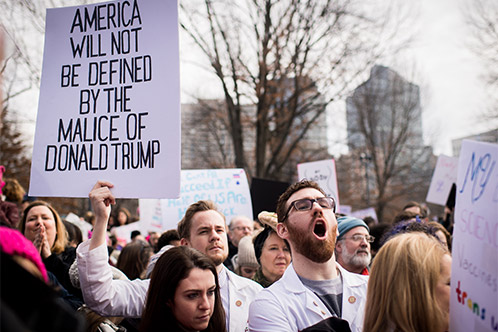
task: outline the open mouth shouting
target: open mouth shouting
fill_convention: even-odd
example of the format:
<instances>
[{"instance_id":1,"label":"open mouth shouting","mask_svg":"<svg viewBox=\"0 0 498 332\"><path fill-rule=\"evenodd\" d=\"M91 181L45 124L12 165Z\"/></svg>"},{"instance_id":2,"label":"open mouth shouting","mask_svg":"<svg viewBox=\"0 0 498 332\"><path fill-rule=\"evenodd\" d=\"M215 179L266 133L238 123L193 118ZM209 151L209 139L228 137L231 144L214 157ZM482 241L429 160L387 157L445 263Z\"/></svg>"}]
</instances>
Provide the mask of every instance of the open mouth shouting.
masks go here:
<instances>
[{"instance_id":1,"label":"open mouth shouting","mask_svg":"<svg viewBox=\"0 0 498 332\"><path fill-rule=\"evenodd\" d=\"M325 240L327 237L327 226L326 222L322 219L320 218L316 218L313 227L313 233L316 239L317 238L319 240Z\"/></svg>"}]
</instances>

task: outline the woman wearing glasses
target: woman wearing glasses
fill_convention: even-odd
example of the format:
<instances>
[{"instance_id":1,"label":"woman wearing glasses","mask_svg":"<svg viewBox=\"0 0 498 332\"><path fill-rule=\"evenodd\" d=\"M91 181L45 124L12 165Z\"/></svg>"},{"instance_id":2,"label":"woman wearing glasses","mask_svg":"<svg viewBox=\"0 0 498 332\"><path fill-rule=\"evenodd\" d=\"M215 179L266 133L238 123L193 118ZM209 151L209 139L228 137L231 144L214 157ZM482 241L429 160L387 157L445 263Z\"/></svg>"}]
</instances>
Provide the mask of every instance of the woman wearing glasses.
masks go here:
<instances>
[{"instance_id":1,"label":"woman wearing glasses","mask_svg":"<svg viewBox=\"0 0 498 332\"><path fill-rule=\"evenodd\" d=\"M375 239L369 235L369 228L363 220L348 216L347 216L337 218L339 235L337 239L335 250L337 262L344 268L350 272L365 275L369 275L369 267L371 260L370 244Z\"/></svg>"}]
</instances>

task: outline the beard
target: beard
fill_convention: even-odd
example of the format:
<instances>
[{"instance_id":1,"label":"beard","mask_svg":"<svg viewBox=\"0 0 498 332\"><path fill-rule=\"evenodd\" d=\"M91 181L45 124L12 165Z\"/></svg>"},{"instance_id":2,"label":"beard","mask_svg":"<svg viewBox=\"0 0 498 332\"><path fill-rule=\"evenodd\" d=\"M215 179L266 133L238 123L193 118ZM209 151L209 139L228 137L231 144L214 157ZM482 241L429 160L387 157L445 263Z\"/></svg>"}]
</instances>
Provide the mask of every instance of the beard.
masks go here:
<instances>
[{"instance_id":1,"label":"beard","mask_svg":"<svg viewBox=\"0 0 498 332\"><path fill-rule=\"evenodd\" d=\"M366 250L367 255L360 255L359 256L358 251L362 251L364 249L359 249L352 253L348 252L345 247L341 254L340 254L343 262L354 267L359 268L364 268L368 266L370 264L371 260L371 255L370 251Z\"/></svg>"},{"instance_id":2,"label":"beard","mask_svg":"<svg viewBox=\"0 0 498 332\"><path fill-rule=\"evenodd\" d=\"M302 230L299 230L289 223L287 226L289 233L289 239L294 245L296 251L303 256L316 263L325 263L332 257L335 247L337 225L328 230L327 238L323 240L319 240L314 237L312 225L313 225L313 220L311 221L309 231L305 234L303 234Z\"/></svg>"},{"instance_id":3,"label":"beard","mask_svg":"<svg viewBox=\"0 0 498 332\"><path fill-rule=\"evenodd\" d=\"M209 248L205 254L210 258L215 265L215 266L219 266L221 264L227 259L228 255L228 250L226 249L227 247L222 244L218 243L215 245L222 246L223 248L223 250L215 253L209 252Z\"/></svg>"}]
</instances>

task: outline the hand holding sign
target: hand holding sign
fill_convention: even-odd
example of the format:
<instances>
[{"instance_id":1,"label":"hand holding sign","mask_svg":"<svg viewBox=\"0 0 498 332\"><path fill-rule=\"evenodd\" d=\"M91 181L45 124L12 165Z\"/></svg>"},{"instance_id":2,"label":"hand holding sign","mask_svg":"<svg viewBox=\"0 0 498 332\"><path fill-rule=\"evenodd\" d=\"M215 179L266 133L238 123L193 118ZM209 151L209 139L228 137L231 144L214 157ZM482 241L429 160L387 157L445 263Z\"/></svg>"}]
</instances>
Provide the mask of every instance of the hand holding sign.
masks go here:
<instances>
[{"instance_id":1,"label":"hand holding sign","mask_svg":"<svg viewBox=\"0 0 498 332\"><path fill-rule=\"evenodd\" d=\"M89 194L90 201L95 215L95 223L92 235L90 250L95 248L105 243L106 239L107 224L111 210L111 205L115 204L115 199L109 188L113 188L113 184L105 181L98 181L94 186Z\"/></svg>"}]
</instances>

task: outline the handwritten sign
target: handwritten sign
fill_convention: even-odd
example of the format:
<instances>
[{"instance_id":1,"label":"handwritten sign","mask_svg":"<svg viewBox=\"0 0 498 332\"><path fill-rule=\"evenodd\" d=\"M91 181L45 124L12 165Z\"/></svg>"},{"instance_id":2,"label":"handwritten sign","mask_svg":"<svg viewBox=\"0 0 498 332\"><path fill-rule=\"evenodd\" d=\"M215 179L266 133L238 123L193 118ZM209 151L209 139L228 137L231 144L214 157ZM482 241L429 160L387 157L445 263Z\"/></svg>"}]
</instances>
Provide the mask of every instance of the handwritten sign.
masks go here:
<instances>
[{"instance_id":1,"label":"handwritten sign","mask_svg":"<svg viewBox=\"0 0 498 332\"><path fill-rule=\"evenodd\" d=\"M454 332L491 331L498 331L498 145L464 140L462 146L458 166L457 188L453 248L453 257L451 283L450 318L450 331Z\"/></svg>"},{"instance_id":2,"label":"handwritten sign","mask_svg":"<svg viewBox=\"0 0 498 332\"><path fill-rule=\"evenodd\" d=\"M334 159L326 160L297 164L298 174L299 180L306 179L311 180L317 182L327 195L333 197L336 201L337 206L336 209L340 213L339 197L336 174L336 170Z\"/></svg>"},{"instance_id":3,"label":"handwritten sign","mask_svg":"<svg viewBox=\"0 0 498 332\"><path fill-rule=\"evenodd\" d=\"M141 221L147 225L146 227L148 231L163 231L177 228L177 224L183 217L189 205L200 200L212 200L217 206L219 211L224 214L228 224L233 216L243 215L253 219L252 206L250 192L245 171L242 169L206 169L204 170L181 170L181 190L179 199L153 200L139 200L140 206ZM161 203L159 208L158 201Z\"/></svg>"},{"instance_id":4,"label":"handwritten sign","mask_svg":"<svg viewBox=\"0 0 498 332\"><path fill-rule=\"evenodd\" d=\"M178 197L180 180L180 112L178 14L176 1L150 0L121 0L89 5L51 9L47 10L45 44L38 113L31 172L30 196L49 196L86 197L94 183L99 179L105 179L115 184L113 192L117 198L169 198Z\"/></svg>"},{"instance_id":5,"label":"handwritten sign","mask_svg":"<svg viewBox=\"0 0 498 332\"><path fill-rule=\"evenodd\" d=\"M445 155L439 155L437 162L436 167L433 174L426 200L428 202L444 206L446 204L452 185L456 182L457 178L458 162L458 158L454 157L450 157Z\"/></svg>"}]
</instances>

